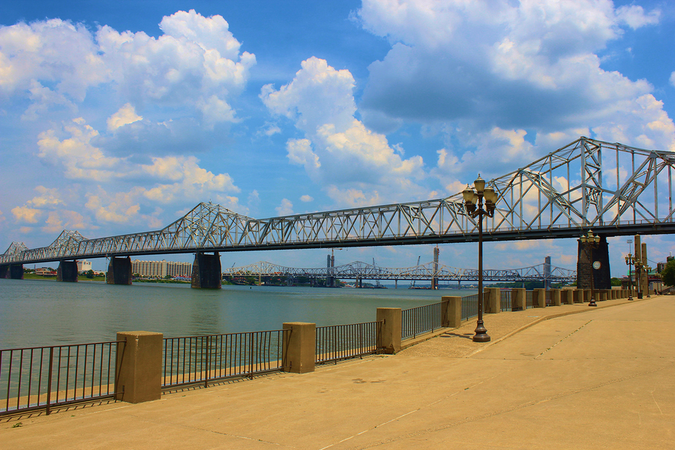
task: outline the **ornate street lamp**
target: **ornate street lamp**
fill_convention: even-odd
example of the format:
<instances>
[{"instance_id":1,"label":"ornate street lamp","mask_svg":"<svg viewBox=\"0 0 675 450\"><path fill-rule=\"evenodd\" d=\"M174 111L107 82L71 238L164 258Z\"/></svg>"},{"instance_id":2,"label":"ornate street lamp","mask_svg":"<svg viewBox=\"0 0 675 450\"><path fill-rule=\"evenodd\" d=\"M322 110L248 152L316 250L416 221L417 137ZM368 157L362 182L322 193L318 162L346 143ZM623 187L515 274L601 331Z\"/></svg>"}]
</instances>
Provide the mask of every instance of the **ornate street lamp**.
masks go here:
<instances>
[{"instance_id":1,"label":"ornate street lamp","mask_svg":"<svg viewBox=\"0 0 675 450\"><path fill-rule=\"evenodd\" d=\"M593 233L590 229L587 234L581 236L580 241L585 248L588 259L592 264L591 271L591 300L588 306L598 306L595 302L594 291L594 276L593 271L600 268L600 261L592 261L592 249L597 248L599 244L600 240L599 236L593 234Z\"/></svg>"},{"instance_id":2,"label":"ornate street lamp","mask_svg":"<svg viewBox=\"0 0 675 450\"><path fill-rule=\"evenodd\" d=\"M485 187L485 181L479 176L474 182L475 191L468 186L463 192L463 197L467 211L472 218L478 217L479 240L478 267L478 318L473 341L478 342L489 342L491 338L488 334L483 322L483 264L482 241L482 228L483 216L493 217L496 203L498 196L492 187ZM485 198L485 205L482 203Z\"/></svg>"},{"instance_id":3,"label":"ornate street lamp","mask_svg":"<svg viewBox=\"0 0 675 450\"><path fill-rule=\"evenodd\" d=\"M625 258L626 263L629 267L629 296L628 300L633 302L632 293L632 266L635 262L636 264L635 258L630 252Z\"/></svg>"},{"instance_id":4,"label":"ornate street lamp","mask_svg":"<svg viewBox=\"0 0 675 450\"><path fill-rule=\"evenodd\" d=\"M634 257L634 262L636 274L637 295L638 299L643 299L641 274L643 266L643 265L639 258Z\"/></svg>"}]
</instances>

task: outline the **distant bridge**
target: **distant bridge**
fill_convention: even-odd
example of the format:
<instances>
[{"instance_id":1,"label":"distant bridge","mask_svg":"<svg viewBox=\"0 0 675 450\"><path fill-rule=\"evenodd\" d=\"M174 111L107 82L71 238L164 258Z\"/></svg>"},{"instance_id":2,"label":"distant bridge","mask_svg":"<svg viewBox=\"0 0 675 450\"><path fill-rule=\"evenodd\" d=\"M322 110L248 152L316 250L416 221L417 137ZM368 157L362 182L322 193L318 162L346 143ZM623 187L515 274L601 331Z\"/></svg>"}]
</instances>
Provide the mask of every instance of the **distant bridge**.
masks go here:
<instances>
[{"instance_id":1,"label":"distant bridge","mask_svg":"<svg viewBox=\"0 0 675 450\"><path fill-rule=\"evenodd\" d=\"M477 222L465 210L461 192L441 199L256 219L239 214L213 203L201 203L181 218L161 230L90 239L75 231L64 230L50 246L31 249L21 242L13 242L4 254L0 255L0 276L19 273L22 264L55 261L63 262L87 258L179 253L229 252L239 251L474 242L478 239ZM589 228L603 238L622 235L675 233L672 193L672 171L675 160L674 152L641 149L582 137L577 140L524 167L489 181L498 195L494 217L485 222L483 237L486 242L529 239L576 238ZM219 273L219 258L204 258L199 267L209 266L209 273ZM603 240L603 252L607 253L607 243Z\"/></svg>"},{"instance_id":2,"label":"distant bridge","mask_svg":"<svg viewBox=\"0 0 675 450\"><path fill-rule=\"evenodd\" d=\"M461 269L439 264L435 271L433 262L406 268L387 268L358 261L334 267L314 268L299 268L287 267L262 261L241 267L223 269L222 274L227 277L271 277L275 276L288 277L326 278L331 277L339 279L370 280L408 280L412 281L425 280L452 281L457 282L478 280L478 269ZM501 281L512 282L539 281L557 283L576 282L576 271L544 264L516 269L489 269L483 271L484 281L492 282Z\"/></svg>"}]
</instances>

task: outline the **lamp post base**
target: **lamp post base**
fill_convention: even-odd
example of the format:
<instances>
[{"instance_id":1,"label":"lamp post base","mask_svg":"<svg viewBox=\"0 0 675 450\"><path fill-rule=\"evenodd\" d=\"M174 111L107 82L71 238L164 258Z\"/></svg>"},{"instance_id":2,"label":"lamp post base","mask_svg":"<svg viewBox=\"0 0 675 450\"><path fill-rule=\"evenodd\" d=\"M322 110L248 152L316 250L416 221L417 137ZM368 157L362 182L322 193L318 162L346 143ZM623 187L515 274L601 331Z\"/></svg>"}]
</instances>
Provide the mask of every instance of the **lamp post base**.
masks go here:
<instances>
[{"instance_id":1,"label":"lamp post base","mask_svg":"<svg viewBox=\"0 0 675 450\"><path fill-rule=\"evenodd\" d=\"M487 333L487 331L483 324L482 320L478 320L477 326L475 330L475 334L473 337L473 341L476 342L488 342L492 339L491 338Z\"/></svg>"}]
</instances>

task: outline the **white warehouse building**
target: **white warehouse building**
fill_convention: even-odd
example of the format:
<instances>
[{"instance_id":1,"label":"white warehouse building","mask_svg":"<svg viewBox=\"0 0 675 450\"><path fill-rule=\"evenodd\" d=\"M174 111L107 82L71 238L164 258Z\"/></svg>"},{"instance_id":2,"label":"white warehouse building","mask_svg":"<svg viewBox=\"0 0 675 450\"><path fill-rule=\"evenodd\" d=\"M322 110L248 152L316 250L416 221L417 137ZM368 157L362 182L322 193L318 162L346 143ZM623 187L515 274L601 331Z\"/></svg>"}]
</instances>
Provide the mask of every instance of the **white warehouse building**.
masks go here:
<instances>
[{"instance_id":1,"label":"white warehouse building","mask_svg":"<svg viewBox=\"0 0 675 450\"><path fill-rule=\"evenodd\" d=\"M77 268L78 272L86 272L90 270L92 270L92 262L87 260L77 260Z\"/></svg>"}]
</instances>

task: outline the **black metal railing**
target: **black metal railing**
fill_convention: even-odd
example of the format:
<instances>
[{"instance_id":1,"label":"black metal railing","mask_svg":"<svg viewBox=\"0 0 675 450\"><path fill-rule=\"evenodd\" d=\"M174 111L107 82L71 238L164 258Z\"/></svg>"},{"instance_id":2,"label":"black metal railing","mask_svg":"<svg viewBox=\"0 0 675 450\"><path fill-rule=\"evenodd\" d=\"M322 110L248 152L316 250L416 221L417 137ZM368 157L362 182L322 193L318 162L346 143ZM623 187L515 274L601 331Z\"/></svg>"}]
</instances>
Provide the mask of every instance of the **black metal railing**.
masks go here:
<instances>
[{"instance_id":1,"label":"black metal railing","mask_svg":"<svg viewBox=\"0 0 675 450\"><path fill-rule=\"evenodd\" d=\"M511 292L513 291L507 290L501 290L500 293L500 307L501 311L511 311L512 307L512 299Z\"/></svg>"},{"instance_id":2,"label":"black metal railing","mask_svg":"<svg viewBox=\"0 0 675 450\"><path fill-rule=\"evenodd\" d=\"M116 366L117 352L124 350L124 341L112 341L95 343L42 347L21 348L0 350L0 415L45 408L48 415L51 411L51 407L112 397L116 396Z\"/></svg>"},{"instance_id":3,"label":"black metal railing","mask_svg":"<svg viewBox=\"0 0 675 450\"><path fill-rule=\"evenodd\" d=\"M478 294L462 297L462 317L461 315L462 320L466 320L470 318L474 317L478 315Z\"/></svg>"},{"instance_id":4,"label":"black metal railing","mask_svg":"<svg viewBox=\"0 0 675 450\"><path fill-rule=\"evenodd\" d=\"M367 322L363 323L317 327L316 330L316 363L322 363L341 360L374 353L377 351L377 335L381 332L382 322Z\"/></svg>"},{"instance_id":5,"label":"black metal railing","mask_svg":"<svg viewBox=\"0 0 675 450\"><path fill-rule=\"evenodd\" d=\"M441 302L432 304L408 309L402 311L402 340L413 338L423 333L432 332L437 329L441 328Z\"/></svg>"},{"instance_id":6,"label":"black metal railing","mask_svg":"<svg viewBox=\"0 0 675 450\"><path fill-rule=\"evenodd\" d=\"M163 388L202 383L206 386L212 381L236 377L248 376L282 369L284 333L291 333L287 330L265 331L199 336L168 338L164 339L162 379Z\"/></svg>"}]
</instances>

